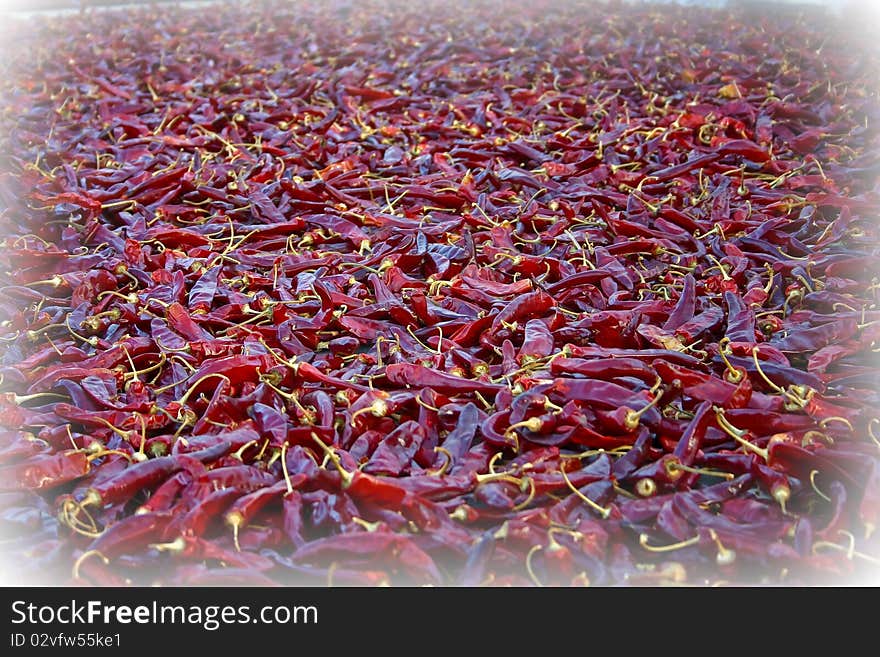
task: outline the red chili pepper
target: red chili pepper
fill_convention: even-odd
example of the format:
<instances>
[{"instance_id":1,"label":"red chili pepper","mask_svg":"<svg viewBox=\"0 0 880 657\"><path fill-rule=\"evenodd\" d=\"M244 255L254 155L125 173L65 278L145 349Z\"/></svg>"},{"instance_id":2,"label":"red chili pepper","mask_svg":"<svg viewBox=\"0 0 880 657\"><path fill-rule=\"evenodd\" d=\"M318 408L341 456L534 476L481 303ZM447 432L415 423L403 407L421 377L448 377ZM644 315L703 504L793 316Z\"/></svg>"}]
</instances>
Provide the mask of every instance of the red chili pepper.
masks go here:
<instances>
[{"instance_id":1,"label":"red chili pepper","mask_svg":"<svg viewBox=\"0 0 880 657\"><path fill-rule=\"evenodd\" d=\"M85 476L90 473L90 461L87 453L77 450L71 450L48 455L36 456L14 465L3 466L0 470L0 486L5 490L42 490L56 487Z\"/></svg>"},{"instance_id":2,"label":"red chili pepper","mask_svg":"<svg viewBox=\"0 0 880 657\"><path fill-rule=\"evenodd\" d=\"M81 559L90 553L102 556L106 559L111 559L123 553L144 547L150 540L158 538L173 517L170 513L147 513L127 517L115 523L103 531L89 546L86 552Z\"/></svg>"},{"instance_id":3,"label":"red chili pepper","mask_svg":"<svg viewBox=\"0 0 880 657\"><path fill-rule=\"evenodd\" d=\"M632 377L638 379L647 384L653 384L656 379L656 374L653 368L638 359L623 357L583 359L560 357L553 359L550 363L550 372L555 376L566 374L576 374L591 378L609 380L624 377Z\"/></svg>"},{"instance_id":4,"label":"red chili pepper","mask_svg":"<svg viewBox=\"0 0 880 657\"><path fill-rule=\"evenodd\" d=\"M517 356L517 360L520 365L525 365L536 360L550 356L553 351L554 345L553 335L544 322L538 319L530 319L525 323L523 341Z\"/></svg>"},{"instance_id":5,"label":"red chili pepper","mask_svg":"<svg viewBox=\"0 0 880 657\"><path fill-rule=\"evenodd\" d=\"M220 517L223 512L233 501L241 496L241 491L236 488L221 488L210 493L196 503L194 507L185 514L174 520L166 531L166 539L169 533L204 537L210 523Z\"/></svg>"},{"instance_id":6,"label":"red chili pepper","mask_svg":"<svg viewBox=\"0 0 880 657\"><path fill-rule=\"evenodd\" d=\"M34 439L33 435L25 432L0 432L0 463L9 464L24 458L31 456L48 453L51 447L45 441L38 439Z\"/></svg>"},{"instance_id":7,"label":"red chili pepper","mask_svg":"<svg viewBox=\"0 0 880 657\"><path fill-rule=\"evenodd\" d=\"M285 493L305 482L307 477L301 473L285 481L279 481L272 485L252 492L240 497L229 507L224 516L224 521L233 528L236 544L238 543L238 534L241 528L248 524L254 516L274 500L282 498Z\"/></svg>"},{"instance_id":8,"label":"red chili pepper","mask_svg":"<svg viewBox=\"0 0 880 657\"><path fill-rule=\"evenodd\" d=\"M259 554L251 552L244 553L228 549L214 542L195 535L179 535L172 541L162 543L152 544L151 547L161 552L168 553L176 559L189 559L197 561L215 561L225 564L230 569L244 569L253 576L262 571L269 570L273 565L270 559Z\"/></svg>"},{"instance_id":9,"label":"red chili pepper","mask_svg":"<svg viewBox=\"0 0 880 657\"><path fill-rule=\"evenodd\" d=\"M385 374L389 381L397 385L406 385L430 388L442 394L455 394L471 392L478 392L484 394L494 394L503 388L499 385L470 379L464 379L434 371L423 366L405 363L387 365Z\"/></svg>"},{"instance_id":10,"label":"red chili pepper","mask_svg":"<svg viewBox=\"0 0 880 657\"><path fill-rule=\"evenodd\" d=\"M654 365L657 373L664 383L680 388L683 393L697 400L711 402L727 408L738 393L737 386L715 376L673 365L660 361L655 361Z\"/></svg>"},{"instance_id":11,"label":"red chili pepper","mask_svg":"<svg viewBox=\"0 0 880 657\"><path fill-rule=\"evenodd\" d=\"M433 560L410 540L401 535L377 531L367 534L343 534L319 539L301 547L293 555L294 561L305 562L328 559L342 561L348 558L360 558L385 555L394 551L398 555L394 558L409 570L412 576L428 582L439 582L443 580Z\"/></svg>"},{"instance_id":12,"label":"red chili pepper","mask_svg":"<svg viewBox=\"0 0 880 657\"><path fill-rule=\"evenodd\" d=\"M139 491L152 487L176 471L186 467L186 461L179 456L173 455L146 460L136 463L120 473L104 481L94 483L86 492L80 504L101 506L124 503ZM186 454L187 458L209 463L227 453L230 447L228 443L220 443L215 446Z\"/></svg>"},{"instance_id":13,"label":"red chili pepper","mask_svg":"<svg viewBox=\"0 0 880 657\"><path fill-rule=\"evenodd\" d=\"M200 477L197 483L213 489L233 488L240 491L253 491L265 486L273 485L276 481L275 475L250 465L242 464L213 468Z\"/></svg>"},{"instance_id":14,"label":"red chili pepper","mask_svg":"<svg viewBox=\"0 0 880 657\"><path fill-rule=\"evenodd\" d=\"M150 496L148 500L139 506L136 512L137 514L168 511L177 497L186 487L192 483L193 476L188 472L183 471L177 473L169 478L158 487Z\"/></svg>"},{"instance_id":15,"label":"red chili pepper","mask_svg":"<svg viewBox=\"0 0 880 657\"><path fill-rule=\"evenodd\" d=\"M554 304L553 298L541 289L518 297L511 302L493 318L491 332L497 332L505 324L512 324L521 320L543 315L553 308Z\"/></svg>"}]
</instances>

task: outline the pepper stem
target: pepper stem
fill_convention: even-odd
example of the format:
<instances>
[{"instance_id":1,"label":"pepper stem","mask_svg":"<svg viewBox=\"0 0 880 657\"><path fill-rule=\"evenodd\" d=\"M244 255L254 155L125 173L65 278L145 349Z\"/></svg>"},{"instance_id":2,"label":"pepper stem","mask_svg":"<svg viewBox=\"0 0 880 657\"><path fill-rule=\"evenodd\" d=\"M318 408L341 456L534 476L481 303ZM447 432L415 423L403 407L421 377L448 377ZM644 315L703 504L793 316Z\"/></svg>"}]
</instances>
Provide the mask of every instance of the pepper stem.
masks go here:
<instances>
[{"instance_id":1,"label":"pepper stem","mask_svg":"<svg viewBox=\"0 0 880 657\"><path fill-rule=\"evenodd\" d=\"M707 254L706 258L708 258L714 262L716 266L715 268L719 269L721 273L723 280L728 281L733 279L728 275L726 267L716 258L710 254Z\"/></svg>"},{"instance_id":2,"label":"pepper stem","mask_svg":"<svg viewBox=\"0 0 880 657\"><path fill-rule=\"evenodd\" d=\"M450 519L465 522L469 520L469 515L465 506L458 506L453 512L449 514Z\"/></svg>"},{"instance_id":3,"label":"pepper stem","mask_svg":"<svg viewBox=\"0 0 880 657\"><path fill-rule=\"evenodd\" d=\"M641 416L650 409L654 407L660 400L664 393L662 390L658 391L663 381L659 377L657 381L650 391L652 393L657 393L652 401L637 411L631 409L627 409L624 425L629 431L634 431L638 428Z\"/></svg>"},{"instance_id":4,"label":"pepper stem","mask_svg":"<svg viewBox=\"0 0 880 657\"><path fill-rule=\"evenodd\" d=\"M438 470L430 470L426 473L432 476L442 476L446 473L453 461L453 456L448 450L439 446L434 447L434 452L444 455L444 462Z\"/></svg>"},{"instance_id":5,"label":"pepper stem","mask_svg":"<svg viewBox=\"0 0 880 657\"><path fill-rule=\"evenodd\" d=\"M234 511L226 515L225 520L232 528L233 532L233 541L237 552L241 552L241 549L239 541L239 530L244 521L242 514L240 512Z\"/></svg>"},{"instance_id":6,"label":"pepper stem","mask_svg":"<svg viewBox=\"0 0 880 657\"><path fill-rule=\"evenodd\" d=\"M147 460L147 456L145 455L146 433L146 420L142 414L138 413L137 416L141 424L141 438L138 452L132 456L132 459L139 462Z\"/></svg>"},{"instance_id":7,"label":"pepper stem","mask_svg":"<svg viewBox=\"0 0 880 657\"><path fill-rule=\"evenodd\" d=\"M734 427L727 419L722 408L716 406L712 408L716 414L716 418L719 425L724 431L742 445L760 456L767 462L769 462L769 450L760 448L743 438L748 432Z\"/></svg>"},{"instance_id":8,"label":"pepper stem","mask_svg":"<svg viewBox=\"0 0 880 657\"><path fill-rule=\"evenodd\" d=\"M525 564L527 572L534 583L539 587L543 587L544 585L538 578L533 569L531 564L531 560L534 553L545 548L544 546L537 544L530 549L526 556Z\"/></svg>"},{"instance_id":9,"label":"pepper stem","mask_svg":"<svg viewBox=\"0 0 880 657\"><path fill-rule=\"evenodd\" d=\"M158 388L156 388L152 391L154 395L158 395L163 393L176 387L184 383L189 380L190 376L187 377Z\"/></svg>"},{"instance_id":10,"label":"pepper stem","mask_svg":"<svg viewBox=\"0 0 880 657\"><path fill-rule=\"evenodd\" d=\"M505 430L505 435L513 434L515 430L520 427L524 427L533 433L539 432L543 426L543 422L540 417L535 416L511 425Z\"/></svg>"},{"instance_id":11,"label":"pepper stem","mask_svg":"<svg viewBox=\"0 0 880 657\"><path fill-rule=\"evenodd\" d=\"M756 344L752 350L752 356L759 376L775 391L786 396L786 391L768 378L761 367L758 357L758 347Z\"/></svg>"},{"instance_id":12,"label":"pepper stem","mask_svg":"<svg viewBox=\"0 0 880 657\"><path fill-rule=\"evenodd\" d=\"M511 511L518 512L526 508L534 499L536 491L536 487L533 478L527 476L522 479L520 486L521 489L526 482L528 482L529 488L529 493L526 499L513 507Z\"/></svg>"},{"instance_id":13,"label":"pepper stem","mask_svg":"<svg viewBox=\"0 0 880 657\"><path fill-rule=\"evenodd\" d=\"M763 289L765 293L769 295L772 289L772 286L774 282L775 276L775 270L769 265L765 265L765 269L769 274L769 278L767 283Z\"/></svg>"},{"instance_id":14,"label":"pepper stem","mask_svg":"<svg viewBox=\"0 0 880 657\"><path fill-rule=\"evenodd\" d=\"M293 488L289 474L286 459L286 454L288 447L287 441L282 445L280 459L281 459L282 469L286 484L288 494L293 492ZM320 442L313 432L312 436L320 443Z\"/></svg>"},{"instance_id":15,"label":"pepper stem","mask_svg":"<svg viewBox=\"0 0 880 657\"><path fill-rule=\"evenodd\" d=\"M374 532L380 528L382 524L382 521L371 522L367 521L362 518L356 516L352 516L352 521L356 524L364 528L367 532L371 533Z\"/></svg>"},{"instance_id":16,"label":"pepper stem","mask_svg":"<svg viewBox=\"0 0 880 657\"><path fill-rule=\"evenodd\" d=\"M184 394L179 401L179 404L184 405L188 400L190 396L198 387L203 382L211 378L219 378L223 380L231 386L232 384L230 379L225 375L218 373L209 373L199 378Z\"/></svg>"},{"instance_id":17,"label":"pepper stem","mask_svg":"<svg viewBox=\"0 0 880 657\"><path fill-rule=\"evenodd\" d=\"M825 541L815 542L812 548L813 553L816 554L819 548L829 548L841 551L846 552L849 559L857 557L871 563L880 565L880 559L854 550L852 545L846 547L833 543Z\"/></svg>"},{"instance_id":18,"label":"pepper stem","mask_svg":"<svg viewBox=\"0 0 880 657\"><path fill-rule=\"evenodd\" d=\"M351 485L354 478L354 475L343 468L340 461L339 457L333 448L325 444L318 436L315 432L311 432L311 436L315 442L319 445L330 460L339 472L342 479L342 488L345 489Z\"/></svg>"},{"instance_id":19,"label":"pepper stem","mask_svg":"<svg viewBox=\"0 0 880 657\"><path fill-rule=\"evenodd\" d=\"M93 419L104 424L123 439L128 440L130 432L122 430L112 424L107 420L101 417L95 416Z\"/></svg>"},{"instance_id":20,"label":"pepper stem","mask_svg":"<svg viewBox=\"0 0 880 657\"><path fill-rule=\"evenodd\" d=\"M726 335L718 344L719 354L728 370L725 378L732 383L736 384L740 382L744 375L742 371L734 367L727 358L726 351L726 347L730 340Z\"/></svg>"},{"instance_id":21,"label":"pepper stem","mask_svg":"<svg viewBox=\"0 0 880 657\"><path fill-rule=\"evenodd\" d=\"M165 543L149 544L149 547L157 550L161 552L167 551L170 552L182 552L186 547L186 539L181 535L172 541Z\"/></svg>"},{"instance_id":22,"label":"pepper stem","mask_svg":"<svg viewBox=\"0 0 880 657\"><path fill-rule=\"evenodd\" d=\"M598 512L599 512L603 519L607 519L611 513L611 509L607 507L604 507L591 500L572 484L566 473L564 468L560 468L560 471L567 485L575 494L592 508Z\"/></svg>"},{"instance_id":23,"label":"pepper stem","mask_svg":"<svg viewBox=\"0 0 880 657\"><path fill-rule=\"evenodd\" d=\"M96 538L101 535L95 522L91 515L85 510L84 505L71 498L67 498L63 503L59 516L59 520L75 532L81 535L91 538ZM79 513L84 513L89 523L87 525L79 519ZM75 512L71 516L71 506Z\"/></svg>"},{"instance_id":24,"label":"pepper stem","mask_svg":"<svg viewBox=\"0 0 880 657\"><path fill-rule=\"evenodd\" d=\"M370 413L375 417L379 418L387 416L389 409L387 402L383 399L375 399L371 405L360 409L352 413L350 420L351 426L355 426L355 419L362 414Z\"/></svg>"},{"instance_id":25,"label":"pepper stem","mask_svg":"<svg viewBox=\"0 0 880 657\"><path fill-rule=\"evenodd\" d=\"M232 454L232 457L240 461L243 461L243 455L244 451L260 442L256 439L247 442L240 447L237 451Z\"/></svg>"},{"instance_id":26,"label":"pepper stem","mask_svg":"<svg viewBox=\"0 0 880 657\"><path fill-rule=\"evenodd\" d=\"M519 487L522 485L522 480L507 473L497 472L499 473L476 474L475 479L478 485L495 481L503 481L515 484Z\"/></svg>"},{"instance_id":27,"label":"pepper stem","mask_svg":"<svg viewBox=\"0 0 880 657\"><path fill-rule=\"evenodd\" d=\"M421 394L414 396L414 399L417 404L428 410L435 412L439 412L439 409L430 405L426 402L421 399Z\"/></svg>"},{"instance_id":28,"label":"pepper stem","mask_svg":"<svg viewBox=\"0 0 880 657\"><path fill-rule=\"evenodd\" d=\"M115 454L124 457L130 462L133 460L132 456L129 454L120 450L110 449L104 449L104 447L98 443L92 443L98 446L87 458L90 463L96 459Z\"/></svg>"},{"instance_id":29,"label":"pepper stem","mask_svg":"<svg viewBox=\"0 0 880 657\"><path fill-rule=\"evenodd\" d=\"M697 468L683 464L676 461L667 463L667 469L673 471L682 471L694 474L724 478L728 480L735 478L735 476L731 473L718 471L709 469Z\"/></svg>"},{"instance_id":30,"label":"pepper stem","mask_svg":"<svg viewBox=\"0 0 880 657\"><path fill-rule=\"evenodd\" d=\"M65 284L65 279L59 275L55 275L49 279L32 281L25 284L25 286L44 285L42 284L49 285L56 288L61 286Z\"/></svg>"},{"instance_id":31,"label":"pepper stem","mask_svg":"<svg viewBox=\"0 0 880 657\"><path fill-rule=\"evenodd\" d=\"M266 343L264 338L260 337L258 340L279 363L288 367L296 373L298 368L298 363L288 359L286 359L278 355L277 351Z\"/></svg>"},{"instance_id":32,"label":"pepper stem","mask_svg":"<svg viewBox=\"0 0 880 657\"><path fill-rule=\"evenodd\" d=\"M698 535L686 540L676 543L663 546L652 546L648 544L649 537L646 533L639 536L639 542L640 546L649 551L658 553L672 551L685 548L697 544L700 540L700 536Z\"/></svg>"},{"instance_id":33,"label":"pepper stem","mask_svg":"<svg viewBox=\"0 0 880 657\"><path fill-rule=\"evenodd\" d=\"M874 423L880 424L880 419L876 418L872 418L868 424L867 429L869 436L876 445L880 448L880 439L875 435L873 431L873 427Z\"/></svg>"},{"instance_id":34,"label":"pepper stem","mask_svg":"<svg viewBox=\"0 0 880 657\"><path fill-rule=\"evenodd\" d=\"M74 331L70 325L69 320L69 315L65 315L64 324L68 330L70 334L84 342L92 346L97 346L99 340L96 336L86 337L83 336Z\"/></svg>"},{"instance_id":35,"label":"pepper stem","mask_svg":"<svg viewBox=\"0 0 880 657\"><path fill-rule=\"evenodd\" d=\"M716 556L716 563L720 566L724 566L732 564L736 559L736 554L735 550L726 548L722 543L715 530L710 529L709 532L711 538L716 545L718 549Z\"/></svg>"},{"instance_id":36,"label":"pepper stem","mask_svg":"<svg viewBox=\"0 0 880 657\"><path fill-rule=\"evenodd\" d=\"M105 565L110 564L110 559L97 550L88 550L81 555L76 561L73 566L72 573L73 578L79 580L80 576L79 572L82 564L90 557L97 556L101 558Z\"/></svg>"},{"instance_id":37,"label":"pepper stem","mask_svg":"<svg viewBox=\"0 0 880 657\"><path fill-rule=\"evenodd\" d=\"M789 485L785 482L776 482L771 487L770 492L772 497L780 506L783 513L787 515L786 505L791 496L791 490Z\"/></svg>"},{"instance_id":38,"label":"pepper stem","mask_svg":"<svg viewBox=\"0 0 880 657\"><path fill-rule=\"evenodd\" d=\"M420 340L415 334L410 325L407 325L406 330L409 335L421 346L431 353L434 353L438 355L442 355L439 348L435 350L425 343Z\"/></svg>"},{"instance_id":39,"label":"pepper stem","mask_svg":"<svg viewBox=\"0 0 880 657\"><path fill-rule=\"evenodd\" d=\"M188 409L182 410L183 417L182 420L175 420L180 422L180 425L173 435L173 439L176 441L187 426L194 425L196 420L196 415L192 410Z\"/></svg>"},{"instance_id":40,"label":"pepper stem","mask_svg":"<svg viewBox=\"0 0 880 657\"><path fill-rule=\"evenodd\" d=\"M832 503L832 499L826 495L819 489L815 483L815 476L820 472L814 469L813 471L812 469L809 476L810 480L811 486L816 493L825 500Z\"/></svg>"},{"instance_id":41,"label":"pepper stem","mask_svg":"<svg viewBox=\"0 0 880 657\"><path fill-rule=\"evenodd\" d=\"M261 382L265 384L280 396L288 401L292 402L296 399L296 395L292 393L289 393L279 388L270 380L275 373L271 372L266 374L261 374L259 378ZM276 379L280 381L280 377Z\"/></svg>"},{"instance_id":42,"label":"pepper stem","mask_svg":"<svg viewBox=\"0 0 880 657\"><path fill-rule=\"evenodd\" d=\"M131 372L127 372L123 374L123 378L126 379L130 377L134 380L138 380L138 375L143 374L147 374L163 367L167 359L164 353L161 353L158 362L141 370L137 370L126 348L125 350L126 354L133 369Z\"/></svg>"},{"instance_id":43,"label":"pepper stem","mask_svg":"<svg viewBox=\"0 0 880 657\"><path fill-rule=\"evenodd\" d=\"M48 341L50 345L53 349L59 356L63 356L62 352L61 351L55 344L51 338L47 335L45 335L46 340Z\"/></svg>"},{"instance_id":44,"label":"pepper stem","mask_svg":"<svg viewBox=\"0 0 880 657\"><path fill-rule=\"evenodd\" d=\"M13 393L12 397L15 404L20 404L37 398L44 397L68 398L68 396L62 394L47 392L32 393L34 394L20 396Z\"/></svg>"},{"instance_id":45,"label":"pepper stem","mask_svg":"<svg viewBox=\"0 0 880 657\"><path fill-rule=\"evenodd\" d=\"M837 416L833 416L822 419L818 422L819 426L824 429L827 428L827 424L833 421L837 421L843 423L848 427L851 432L854 431L854 427L849 420L843 417Z\"/></svg>"}]
</instances>

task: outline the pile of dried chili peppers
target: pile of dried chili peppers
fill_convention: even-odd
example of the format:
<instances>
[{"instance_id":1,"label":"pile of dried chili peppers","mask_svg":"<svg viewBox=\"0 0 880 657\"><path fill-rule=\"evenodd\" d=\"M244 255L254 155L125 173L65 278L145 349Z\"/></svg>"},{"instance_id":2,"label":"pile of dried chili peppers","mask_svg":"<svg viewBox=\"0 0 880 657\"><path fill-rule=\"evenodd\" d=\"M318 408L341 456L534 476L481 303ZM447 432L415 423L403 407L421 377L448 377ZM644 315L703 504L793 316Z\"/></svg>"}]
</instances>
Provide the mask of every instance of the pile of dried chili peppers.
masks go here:
<instances>
[{"instance_id":1,"label":"pile of dried chili peppers","mask_svg":"<svg viewBox=\"0 0 880 657\"><path fill-rule=\"evenodd\" d=\"M2 232L0 399L0 556L20 580L87 584L546 585L801 584L869 581L880 571L880 395L878 391L878 138L877 53L821 14L535 0L513 10L502 1L259 3L149 8L22 19L5 34L0 123Z\"/></svg>"}]
</instances>

